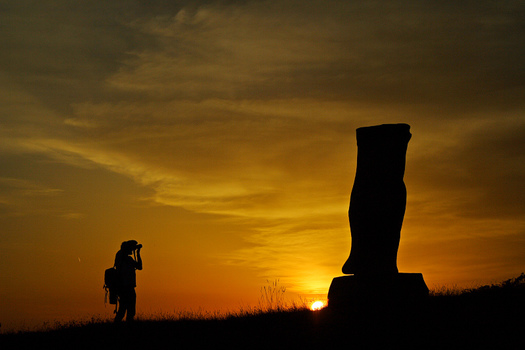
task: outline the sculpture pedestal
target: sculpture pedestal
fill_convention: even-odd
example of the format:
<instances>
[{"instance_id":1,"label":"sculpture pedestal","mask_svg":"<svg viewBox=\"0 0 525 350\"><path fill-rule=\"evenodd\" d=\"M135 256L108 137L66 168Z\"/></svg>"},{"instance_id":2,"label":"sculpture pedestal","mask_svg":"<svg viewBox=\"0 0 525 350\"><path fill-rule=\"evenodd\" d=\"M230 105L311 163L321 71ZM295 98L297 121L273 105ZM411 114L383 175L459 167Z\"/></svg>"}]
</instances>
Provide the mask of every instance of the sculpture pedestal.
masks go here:
<instances>
[{"instance_id":1,"label":"sculpture pedestal","mask_svg":"<svg viewBox=\"0 0 525 350\"><path fill-rule=\"evenodd\" d=\"M398 304L416 303L428 298L429 290L424 281L422 274L418 273L398 273L381 276L358 276L354 275L344 276L334 278L330 287L328 294L328 308L333 309L366 308L381 307L388 305L394 306Z\"/></svg>"}]
</instances>

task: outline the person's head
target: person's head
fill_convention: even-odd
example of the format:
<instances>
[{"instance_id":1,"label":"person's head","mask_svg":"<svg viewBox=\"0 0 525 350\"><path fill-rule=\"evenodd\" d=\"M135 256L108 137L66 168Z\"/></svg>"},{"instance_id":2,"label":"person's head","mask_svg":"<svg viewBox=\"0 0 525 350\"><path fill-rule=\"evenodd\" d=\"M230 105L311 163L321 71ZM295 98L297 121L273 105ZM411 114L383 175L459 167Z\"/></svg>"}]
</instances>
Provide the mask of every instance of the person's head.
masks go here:
<instances>
[{"instance_id":1,"label":"person's head","mask_svg":"<svg viewBox=\"0 0 525 350\"><path fill-rule=\"evenodd\" d=\"M122 241L121 248L121 249L125 254L130 255L134 250L138 249L138 242L135 240L131 240L123 242Z\"/></svg>"}]
</instances>

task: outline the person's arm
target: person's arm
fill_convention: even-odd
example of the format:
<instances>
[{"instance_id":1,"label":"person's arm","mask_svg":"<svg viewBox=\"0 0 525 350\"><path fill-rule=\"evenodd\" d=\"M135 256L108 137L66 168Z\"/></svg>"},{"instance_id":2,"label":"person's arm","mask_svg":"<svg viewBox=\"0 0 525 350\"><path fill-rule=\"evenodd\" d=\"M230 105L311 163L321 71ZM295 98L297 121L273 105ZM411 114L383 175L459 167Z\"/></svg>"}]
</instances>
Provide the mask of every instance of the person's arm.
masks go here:
<instances>
[{"instance_id":1,"label":"person's arm","mask_svg":"<svg viewBox=\"0 0 525 350\"><path fill-rule=\"evenodd\" d=\"M137 256L136 269L138 270L142 270L143 266L142 265L142 261L140 253L141 248L140 246L137 250Z\"/></svg>"}]
</instances>

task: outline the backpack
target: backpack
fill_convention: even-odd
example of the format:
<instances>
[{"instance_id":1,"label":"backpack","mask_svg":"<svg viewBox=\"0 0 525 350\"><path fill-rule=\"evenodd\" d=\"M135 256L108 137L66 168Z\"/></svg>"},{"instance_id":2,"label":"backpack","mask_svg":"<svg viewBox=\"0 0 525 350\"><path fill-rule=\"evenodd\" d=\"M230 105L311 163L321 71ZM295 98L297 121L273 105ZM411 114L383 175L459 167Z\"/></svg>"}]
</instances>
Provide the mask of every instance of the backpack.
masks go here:
<instances>
[{"instance_id":1,"label":"backpack","mask_svg":"<svg viewBox=\"0 0 525 350\"><path fill-rule=\"evenodd\" d=\"M117 290L118 282L119 278L118 273L115 267L112 267L105 270L104 279L104 284L103 288L104 288L106 292L105 297L105 303L107 302L109 293L109 303L116 305L118 300Z\"/></svg>"}]
</instances>

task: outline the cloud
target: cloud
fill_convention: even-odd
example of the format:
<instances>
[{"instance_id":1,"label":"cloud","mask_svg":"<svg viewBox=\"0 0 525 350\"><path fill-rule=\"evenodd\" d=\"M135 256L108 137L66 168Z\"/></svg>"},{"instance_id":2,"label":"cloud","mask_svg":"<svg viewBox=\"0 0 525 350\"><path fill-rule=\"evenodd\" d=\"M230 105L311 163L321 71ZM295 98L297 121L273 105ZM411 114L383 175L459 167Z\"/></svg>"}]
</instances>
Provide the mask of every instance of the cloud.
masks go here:
<instances>
[{"instance_id":1,"label":"cloud","mask_svg":"<svg viewBox=\"0 0 525 350\"><path fill-rule=\"evenodd\" d=\"M49 203L49 198L59 196L63 193L62 189L48 187L44 185L28 180L16 178L10 178L0 177L0 217L13 216L22 216L30 214L56 214L56 209L42 204Z\"/></svg>"},{"instance_id":2,"label":"cloud","mask_svg":"<svg viewBox=\"0 0 525 350\"><path fill-rule=\"evenodd\" d=\"M229 263L248 267L256 270L259 276L268 279L279 277L283 284L290 286L290 291L305 294L323 294L332 277L340 272L339 264L342 265L348 254L347 250L331 255L326 255L328 251L335 251L343 245L349 247L349 233L341 229L341 225L348 226L346 215L319 215L312 213L309 217L303 217L299 220L290 221L282 220L272 222L265 221L261 223L256 233L246 238L247 246L229 254L223 258Z\"/></svg>"},{"instance_id":3,"label":"cloud","mask_svg":"<svg viewBox=\"0 0 525 350\"><path fill-rule=\"evenodd\" d=\"M505 115L481 114L474 115L469 119L465 118L454 123L447 123L449 130L442 130L437 139L430 137L426 140L422 140L417 147L409 147L409 159L407 175L417 194L413 198L424 195L434 202L449 203L442 208L443 212L453 212L459 215L472 216L480 218L509 216L518 218L523 211L523 199L525 195L519 182L525 173L523 162L523 152L525 148L521 140L525 124L519 112Z\"/></svg>"},{"instance_id":4,"label":"cloud","mask_svg":"<svg viewBox=\"0 0 525 350\"><path fill-rule=\"evenodd\" d=\"M34 1L28 6L9 1L9 14L5 19L13 30L3 37L2 46L8 48L4 61L9 76L46 98L46 103L62 109L60 101L101 100L132 95L136 98L193 99L219 98L234 99L316 98L344 99L369 103L424 104L440 104L444 107L469 107L520 103L517 98L507 98L508 94L523 93L523 43L520 34L523 29L519 1L510 1L503 4L483 1L474 6L467 4L436 4L401 1L386 6L376 2L311 1L307 4L291 0L276 2L261 1L197 2L177 1L169 5L151 2L146 5L135 1L106 3L101 0L82 5L58 1L54 7ZM51 92L46 86L61 91L60 95ZM126 93L114 91L115 86Z\"/></svg>"},{"instance_id":5,"label":"cloud","mask_svg":"<svg viewBox=\"0 0 525 350\"><path fill-rule=\"evenodd\" d=\"M327 178L332 177L330 163L335 158L344 157L343 153L330 154L331 147L346 136L344 131L334 130L341 122L327 127L320 121L305 122L301 128L296 128L298 115L286 116L274 110L274 115L261 113L257 104L245 107L217 101L197 103L196 102L170 103L161 108L156 105L77 105L77 120L102 125L99 130L87 129L79 131L76 146L66 145L83 157L132 177L139 182L157 189L156 200L166 204L183 206L198 210L246 215L250 211L252 216L263 208L266 213L272 211L276 215L290 215L300 198L312 196L306 189L319 180L315 173L325 173ZM309 165L313 153L321 154L327 164L323 165L318 161L316 168ZM283 185L295 190L295 200L282 198L285 192ZM337 185L324 186L323 192L336 190ZM319 203L313 207L326 208L326 203ZM311 167L309 174L304 174L304 167ZM305 198L302 206L308 206L310 201ZM329 192L328 197L341 194ZM191 110L191 118L185 116Z\"/></svg>"}]
</instances>

